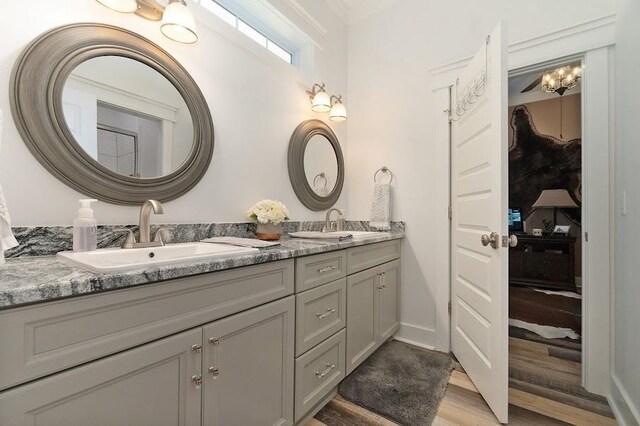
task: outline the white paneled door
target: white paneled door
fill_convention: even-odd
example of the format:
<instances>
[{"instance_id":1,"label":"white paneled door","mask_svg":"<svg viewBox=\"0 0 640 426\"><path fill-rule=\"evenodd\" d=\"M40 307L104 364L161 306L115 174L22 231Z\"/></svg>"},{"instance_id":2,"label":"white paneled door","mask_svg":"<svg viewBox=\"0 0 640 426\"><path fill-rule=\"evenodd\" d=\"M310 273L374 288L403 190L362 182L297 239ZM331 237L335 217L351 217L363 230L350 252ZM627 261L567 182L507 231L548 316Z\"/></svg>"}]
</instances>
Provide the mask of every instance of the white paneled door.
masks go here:
<instances>
[{"instance_id":1,"label":"white paneled door","mask_svg":"<svg viewBox=\"0 0 640 426\"><path fill-rule=\"evenodd\" d=\"M508 418L508 247L504 247L507 234L508 185L507 138L507 76L506 27L502 22L493 31L464 70L452 92L452 219L452 287L452 313L451 324L452 350L501 423L506 423Z\"/></svg>"}]
</instances>

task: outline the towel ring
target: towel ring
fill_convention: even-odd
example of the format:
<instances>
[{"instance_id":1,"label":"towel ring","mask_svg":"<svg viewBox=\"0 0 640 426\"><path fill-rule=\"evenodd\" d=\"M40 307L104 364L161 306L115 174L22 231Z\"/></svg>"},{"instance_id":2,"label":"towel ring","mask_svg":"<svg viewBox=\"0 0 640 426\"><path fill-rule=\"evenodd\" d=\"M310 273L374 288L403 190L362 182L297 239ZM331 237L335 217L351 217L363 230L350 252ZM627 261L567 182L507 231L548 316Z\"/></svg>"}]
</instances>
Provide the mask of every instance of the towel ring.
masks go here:
<instances>
[{"instance_id":1,"label":"towel ring","mask_svg":"<svg viewBox=\"0 0 640 426\"><path fill-rule=\"evenodd\" d=\"M390 178L389 185L393 180L394 176L392 172L388 167L384 166L383 166L375 172L374 177L374 183L378 183L377 179L378 173L382 172L383 173L388 173L390 174Z\"/></svg>"},{"instance_id":2,"label":"towel ring","mask_svg":"<svg viewBox=\"0 0 640 426\"><path fill-rule=\"evenodd\" d=\"M313 184L314 188L317 188L317 180L320 179L324 180L324 184L322 187L322 188L326 188L328 184L328 181L324 172L322 172L320 173L314 177Z\"/></svg>"}]
</instances>

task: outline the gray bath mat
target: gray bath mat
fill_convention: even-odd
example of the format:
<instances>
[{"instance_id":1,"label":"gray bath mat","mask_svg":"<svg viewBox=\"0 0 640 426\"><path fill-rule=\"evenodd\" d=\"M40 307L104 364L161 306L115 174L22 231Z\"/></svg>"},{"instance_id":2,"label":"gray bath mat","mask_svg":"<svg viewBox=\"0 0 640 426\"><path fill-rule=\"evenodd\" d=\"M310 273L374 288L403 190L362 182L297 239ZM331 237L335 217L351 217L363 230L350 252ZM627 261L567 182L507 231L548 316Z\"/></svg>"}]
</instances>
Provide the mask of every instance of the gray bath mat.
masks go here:
<instances>
[{"instance_id":1,"label":"gray bath mat","mask_svg":"<svg viewBox=\"0 0 640 426\"><path fill-rule=\"evenodd\" d=\"M345 398L393 421L402 425L431 425L447 386L450 372L453 367L453 360L445 354L416 347L396 341L390 341L385 344L365 361L340 384L339 393Z\"/></svg>"}]
</instances>

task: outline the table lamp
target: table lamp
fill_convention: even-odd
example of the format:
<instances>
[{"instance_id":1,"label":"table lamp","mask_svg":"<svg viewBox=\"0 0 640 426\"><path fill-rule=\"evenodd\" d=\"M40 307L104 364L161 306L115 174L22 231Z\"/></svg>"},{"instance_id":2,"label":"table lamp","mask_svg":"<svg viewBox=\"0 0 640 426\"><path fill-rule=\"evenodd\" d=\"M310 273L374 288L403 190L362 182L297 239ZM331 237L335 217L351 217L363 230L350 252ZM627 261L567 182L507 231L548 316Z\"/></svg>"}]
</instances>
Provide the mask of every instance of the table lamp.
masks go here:
<instances>
[{"instance_id":1,"label":"table lamp","mask_svg":"<svg viewBox=\"0 0 640 426\"><path fill-rule=\"evenodd\" d=\"M543 190L538 198L532 206L534 208L553 208L553 227L555 228L557 221L557 208L575 208L579 207L573 200L566 189L546 189L548 190Z\"/></svg>"}]
</instances>

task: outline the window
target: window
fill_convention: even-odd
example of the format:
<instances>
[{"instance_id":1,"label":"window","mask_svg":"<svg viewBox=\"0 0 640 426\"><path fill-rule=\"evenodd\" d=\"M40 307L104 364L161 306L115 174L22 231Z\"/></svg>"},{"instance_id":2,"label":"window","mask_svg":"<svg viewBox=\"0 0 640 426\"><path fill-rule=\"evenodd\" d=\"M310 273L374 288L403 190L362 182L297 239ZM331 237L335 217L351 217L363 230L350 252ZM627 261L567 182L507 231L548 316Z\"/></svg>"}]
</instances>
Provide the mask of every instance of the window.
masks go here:
<instances>
[{"instance_id":1,"label":"window","mask_svg":"<svg viewBox=\"0 0 640 426\"><path fill-rule=\"evenodd\" d=\"M206 9L228 24L235 28L252 40L263 47L287 63L293 64L293 53L284 48L255 28L247 23L214 0L199 0L200 4Z\"/></svg>"}]
</instances>

